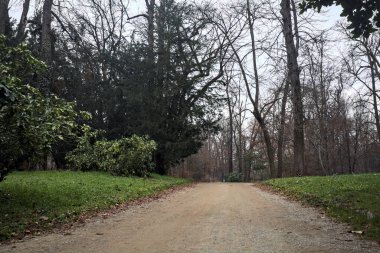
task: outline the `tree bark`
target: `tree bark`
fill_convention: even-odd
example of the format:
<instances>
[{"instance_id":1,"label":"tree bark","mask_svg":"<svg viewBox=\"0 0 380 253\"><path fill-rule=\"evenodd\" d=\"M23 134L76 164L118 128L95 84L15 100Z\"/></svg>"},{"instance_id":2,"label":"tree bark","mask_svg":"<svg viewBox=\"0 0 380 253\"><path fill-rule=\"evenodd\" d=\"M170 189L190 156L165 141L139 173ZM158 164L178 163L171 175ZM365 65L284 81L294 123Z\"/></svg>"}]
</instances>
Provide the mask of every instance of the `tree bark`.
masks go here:
<instances>
[{"instance_id":1,"label":"tree bark","mask_svg":"<svg viewBox=\"0 0 380 253\"><path fill-rule=\"evenodd\" d=\"M53 0L45 0L44 3L43 7L42 20L41 41L41 58L46 64L50 65L50 64L52 60L52 38L51 29L52 15L51 11L52 11Z\"/></svg>"},{"instance_id":2,"label":"tree bark","mask_svg":"<svg viewBox=\"0 0 380 253\"><path fill-rule=\"evenodd\" d=\"M350 132L349 125L347 117L347 115L345 112L345 117L344 121L345 127L345 135L347 151L348 164L349 172L351 173L353 172L353 168L351 160L351 149Z\"/></svg>"},{"instance_id":3,"label":"tree bark","mask_svg":"<svg viewBox=\"0 0 380 253\"><path fill-rule=\"evenodd\" d=\"M244 151L243 142L242 125L243 123L241 119L241 112L239 112L239 117L238 134L238 165L239 173L242 174L243 172L244 165L243 164L243 153Z\"/></svg>"},{"instance_id":4,"label":"tree bark","mask_svg":"<svg viewBox=\"0 0 380 253\"><path fill-rule=\"evenodd\" d=\"M370 57L368 57L371 69L371 77L372 87L373 103L375 119L375 123L377 131L378 142L380 143L380 121L378 108L376 92L376 81L375 77L374 64L375 64Z\"/></svg>"},{"instance_id":5,"label":"tree bark","mask_svg":"<svg viewBox=\"0 0 380 253\"><path fill-rule=\"evenodd\" d=\"M264 138L264 140L266 144L266 148L268 159L269 165L269 169L271 178L273 178L276 176L275 169L275 164L274 160L275 158L274 154L274 150L270 136L267 126L263 118L256 111L255 116L255 117L259 124L262 130Z\"/></svg>"},{"instance_id":6,"label":"tree bark","mask_svg":"<svg viewBox=\"0 0 380 253\"><path fill-rule=\"evenodd\" d=\"M272 178L276 176L275 170L274 155L274 150L270 136L265 119L262 115L259 108L260 104L259 101L260 97L259 95L260 89L260 85L257 66L256 52L254 30L254 22L253 15L250 8L250 4L249 0L247 0L247 15L250 33L251 41L253 67L254 73L254 78L256 87L255 98L252 96L248 82L245 72L242 67L242 63L239 58L239 65L243 73L243 77L245 82L248 95L249 98L254 107L254 113L253 111L254 116L258 123L263 133L264 139L266 146L267 155L268 159L270 175ZM237 51L233 48L233 49L237 57Z\"/></svg>"},{"instance_id":7,"label":"tree bark","mask_svg":"<svg viewBox=\"0 0 380 253\"><path fill-rule=\"evenodd\" d=\"M227 100L229 115L229 127L228 146L228 172L231 173L233 172L233 119L233 115L231 101L229 94L229 85L227 82L226 94L227 92Z\"/></svg>"},{"instance_id":8,"label":"tree bark","mask_svg":"<svg viewBox=\"0 0 380 253\"><path fill-rule=\"evenodd\" d=\"M9 16L8 12L9 0L0 0L0 34L6 35L7 31L7 27L9 22Z\"/></svg>"},{"instance_id":9,"label":"tree bark","mask_svg":"<svg viewBox=\"0 0 380 253\"><path fill-rule=\"evenodd\" d=\"M303 115L302 90L300 81L298 61L297 60L297 52L296 47L294 43L294 36L292 28L291 10L290 5L290 0L281 0L281 13L283 20L283 32L285 40L287 55L287 63L289 76L292 87L293 112L294 116L294 160L293 169L297 175L304 175L308 173L304 165L305 164L304 157L304 128Z\"/></svg>"},{"instance_id":10,"label":"tree bark","mask_svg":"<svg viewBox=\"0 0 380 253\"><path fill-rule=\"evenodd\" d=\"M277 161L278 161L277 168L277 178L281 178L283 174L283 158L284 138L285 123L286 115L286 107L289 90L290 82L287 77L283 93L283 97L281 103L280 125L279 127L278 134L278 140Z\"/></svg>"}]
</instances>

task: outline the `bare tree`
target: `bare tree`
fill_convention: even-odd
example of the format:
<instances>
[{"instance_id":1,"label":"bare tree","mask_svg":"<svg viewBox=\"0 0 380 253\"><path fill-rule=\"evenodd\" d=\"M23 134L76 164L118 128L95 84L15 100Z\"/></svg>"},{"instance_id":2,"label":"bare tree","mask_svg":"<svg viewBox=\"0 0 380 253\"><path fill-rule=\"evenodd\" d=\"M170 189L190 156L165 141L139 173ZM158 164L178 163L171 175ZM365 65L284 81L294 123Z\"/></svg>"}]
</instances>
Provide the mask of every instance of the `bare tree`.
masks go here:
<instances>
[{"instance_id":1,"label":"bare tree","mask_svg":"<svg viewBox=\"0 0 380 253\"><path fill-rule=\"evenodd\" d=\"M349 73L354 76L356 81L363 85L369 93L368 94L371 98L373 107L374 123L376 127L377 135L377 141L380 142L380 119L378 105L378 101L380 97L377 86L377 82L380 81L380 63L378 59L380 52L380 37L378 33L373 34L367 38L362 37L358 38L353 38L351 34L345 29L342 30L347 39L348 43L351 43L351 48L348 57L344 57L343 61Z\"/></svg>"},{"instance_id":2,"label":"bare tree","mask_svg":"<svg viewBox=\"0 0 380 253\"><path fill-rule=\"evenodd\" d=\"M283 20L283 33L285 40L287 55L288 72L290 83L292 87L292 97L293 103L294 123L294 169L297 175L307 174L304 157L304 151L305 147L304 140L304 123L303 119L304 115L303 110L302 95L302 91L300 79L300 72L297 59L298 55L294 39L294 35L298 32L293 30L292 22L294 23L294 27L298 27L296 23L297 19L292 21L291 8L291 4L293 0L281 0L281 13Z\"/></svg>"},{"instance_id":3,"label":"bare tree","mask_svg":"<svg viewBox=\"0 0 380 253\"><path fill-rule=\"evenodd\" d=\"M260 100L260 87L261 81L258 73L257 56L256 42L254 30L254 23L256 18L257 18L252 10L250 1L246 1L242 9L236 9L235 17L230 17L229 21L221 19L217 25L219 28L225 35L232 50L233 59L238 66L242 80L246 90L249 100L253 107L252 113L259 125L262 131L266 146L266 151L268 159L269 169L271 176L275 177L274 149L265 117L274 104L273 101L269 101L268 103L261 105ZM240 47L236 41L244 31L247 28L249 32L249 44L252 61L253 81L255 89L254 90L254 94L251 90L251 86L250 77L248 73L247 67L244 62L245 55L242 59L241 54L245 54L242 49L245 47ZM245 23L240 25L239 21L243 18L245 19ZM238 34L233 34L234 31Z\"/></svg>"}]
</instances>

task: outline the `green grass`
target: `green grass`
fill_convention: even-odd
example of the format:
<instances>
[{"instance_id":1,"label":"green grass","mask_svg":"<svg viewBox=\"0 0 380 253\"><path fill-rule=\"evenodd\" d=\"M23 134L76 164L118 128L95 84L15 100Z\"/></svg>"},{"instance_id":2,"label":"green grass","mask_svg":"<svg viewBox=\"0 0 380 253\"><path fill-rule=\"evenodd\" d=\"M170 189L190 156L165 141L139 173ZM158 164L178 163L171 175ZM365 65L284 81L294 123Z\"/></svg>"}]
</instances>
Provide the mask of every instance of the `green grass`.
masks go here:
<instances>
[{"instance_id":1,"label":"green grass","mask_svg":"<svg viewBox=\"0 0 380 253\"><path fill-rule=\"evenodd\" d=\"M348 223L356 230L364 231L367 238L374 239L380 242L380 174L360 174L358 175L346 175L322 177L304 177L294 178L274 179L266 181L265 184L269 185L275 189L279 190L297 199L305 201L310 204L324 208L328 214L336 218L341 221Z\"/></svg>"},{"instance_id":2,"label":"green grass","mask_svg":"<svg viewBox=\"0 0 380 253\"><path fill-rule=\"evenodd\" d=\"M51 228L59 224L73 221L79 218L81 214L105 209L117 204L130 200L151 195L173 186L188 183L186 180L163 176L155 175L148 179L138 178L115 177L105 173L97 172L47 171L41 172L14 172L7 176L6 180L0 183L0 241L8 240L12 237L23 237L26 230L38 231Z\"/></svg>"}]
</instances>

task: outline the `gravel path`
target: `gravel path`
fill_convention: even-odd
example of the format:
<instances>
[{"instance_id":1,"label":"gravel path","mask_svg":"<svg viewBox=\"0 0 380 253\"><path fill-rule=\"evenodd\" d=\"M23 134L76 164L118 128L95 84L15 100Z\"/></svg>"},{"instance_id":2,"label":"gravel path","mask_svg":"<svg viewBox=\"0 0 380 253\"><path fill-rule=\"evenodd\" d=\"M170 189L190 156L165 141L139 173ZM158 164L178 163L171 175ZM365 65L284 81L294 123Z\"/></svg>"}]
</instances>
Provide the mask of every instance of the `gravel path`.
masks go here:
<instances>
[{"instance_id":1,"label":"gravel path","mask_svg":"<svg viewBox=\"0 0 380 253\"><path fill-rule=\"evenodd\" d=\"M132 207L126 211L112 216L107 219L97 218L88 223L84 226L75 228L63 234L53 234L37 237L12 245L0 246L0 252L126 252L136 253L141 252L174 252L179 253L192 252L203 253L278 252L380 252L380 247L376 243L362 240L347 232L351 229L344 225L333 222L317 210L303 207L299 203L290 202L279 196L265 192L248 184L211 183L213 184L199 184L192 188L188 188L172 194L165 198L141 205Z\"/></svg>"}]
</instances>

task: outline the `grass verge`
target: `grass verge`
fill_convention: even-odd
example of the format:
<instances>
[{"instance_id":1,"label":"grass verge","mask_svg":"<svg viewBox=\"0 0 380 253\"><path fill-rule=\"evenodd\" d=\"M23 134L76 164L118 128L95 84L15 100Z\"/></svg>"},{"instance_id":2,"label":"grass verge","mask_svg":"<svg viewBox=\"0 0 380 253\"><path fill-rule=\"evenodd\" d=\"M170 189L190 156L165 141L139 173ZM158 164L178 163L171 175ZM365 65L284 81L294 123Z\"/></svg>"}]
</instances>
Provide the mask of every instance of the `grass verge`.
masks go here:
<instances>
[{"instance_id":1,"label":"grass verge","mask_svg":"<svg viewBox=\"0 0 380 253\"><path fill-rule=\"evenodd\" d=\"M290 196L308 203L312 205L324 208L329 215L338 219L351 225L355 231L363 231L366 238L374 239L380 243L380 174L360 174L356 175L345 175L321 177L304 177L294 178L272 179L263 183Z\"/></svg>"},{"instance_id":2,"label":"grass verge","mask_svg":"<svg viewBox=\"0 0 380 253\"><path fill-rule=\"evenodd\" d=\"M112 176L106 173L95 172L49 171L43 171L39 172L15 172L7 176L6 180L0 183L0 241L10 240L10 238L21 238L26 234L37 231L45 230L65 223L74 221L79 218L82 214L104 210L110 207L127 201L149 196L174 186L189 183L187 180L164 176L154 175L148 179L128 177L118 177Z\"/></svg>"}]
</instances>

